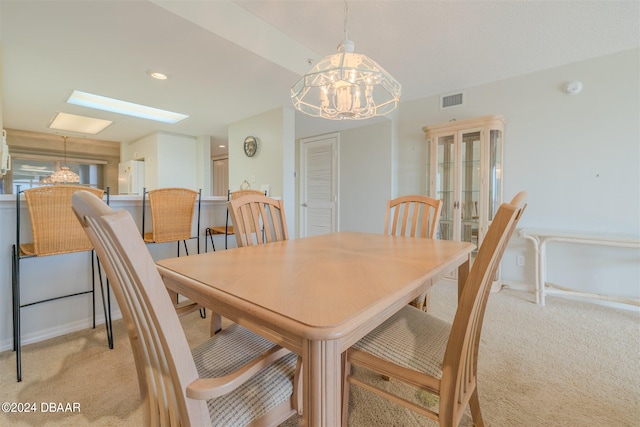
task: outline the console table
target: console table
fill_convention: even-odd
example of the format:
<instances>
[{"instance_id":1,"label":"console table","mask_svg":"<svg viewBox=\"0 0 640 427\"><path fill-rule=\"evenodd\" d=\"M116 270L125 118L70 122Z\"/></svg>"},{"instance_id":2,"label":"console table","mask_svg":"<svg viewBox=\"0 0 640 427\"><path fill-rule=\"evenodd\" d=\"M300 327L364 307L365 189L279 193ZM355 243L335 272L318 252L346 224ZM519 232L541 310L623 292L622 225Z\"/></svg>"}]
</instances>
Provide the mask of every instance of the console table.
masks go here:
<instances>
[{"instance_id":1,"label":"console table","mask_svg":"<svg viewBox=\"0 0 640 427\"><path fill-rule=\"evenodd\" d=\"M619 236L611 236L577 232L568 232L556 230L549 230L524 228L519 230L519 236L533 242L535 253L535 270L536 304L545 305L545 295L550 294L560 294L580 296L640 306L640 299L619 297L575 290L547 282L547 275L546 266L547 256L546 251L548 242L561 242L590 245L611 246L625 248L640 248L640 240Z\"/></svg>"}]
</instances>

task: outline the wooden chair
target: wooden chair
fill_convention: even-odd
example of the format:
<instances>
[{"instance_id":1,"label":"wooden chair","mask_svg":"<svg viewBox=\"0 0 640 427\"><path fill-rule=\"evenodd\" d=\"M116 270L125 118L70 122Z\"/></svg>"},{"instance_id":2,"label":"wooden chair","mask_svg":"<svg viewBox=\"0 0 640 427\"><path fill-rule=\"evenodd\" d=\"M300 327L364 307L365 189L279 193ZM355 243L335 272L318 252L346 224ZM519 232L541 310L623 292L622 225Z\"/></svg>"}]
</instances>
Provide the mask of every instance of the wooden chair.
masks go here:
<instances>
[{"instance_id":1,"label":"wooden chair","mask_svg":"<svg viewBox=\"0 0 640 427\"><path fill-rule=\"evenodd\" d=\"M30 218L33 242L29 243L21 243L20 222L20 185L16 189L16 242L12 248L12 285L13 307L13 336L16 359L17 381L20 382L22 378L21 359L21 312L23 308L50 301L92 293L93 329L96 325L95 300L95 263L93 247L76 218L71 208L71 199L74 192L84 190L92 193L102 199L104 190L77 185L55 185L28 189L23 191ZM20 281L21 259L90 251L91 257L92 284L91 289L26 303L21 302L21 285ZM100 264L97 262L108 343L109 348L113 348L109 287L108 281L105 290L100 272Z\"/></svg>"},{"instance_id":2,"label":"wooden chair","mask_svg":"<svg viewBox=\"0 0 640 427\"><path fill-rule=\"evenodd\" d=\"M227 203L238 248L242 247L284 240L288 240L288 234L282 201L270 198L261 192L249 193L233 198ZM221 328L221 316L212 312L211 329L211 335L216 334Z\"/></svg>"},{"instance_id":3,"label":"wooden chair","mask_svg":"<svg viewBox=\"0 0 640 427\"><path fill-rule=\"evenodd\" d=\"M437 238L437 229L439 224L443 201L420 195L407 195L387 201L384 234L416 237L431 238Z\"/></svg>"},{"instance_id":4,"label":"wooden chair","mask_svg":"<svg viewBox=\"0 0 640 427\"><path fill-rule=\"evenodd\" d=\"M434 239L437 238L437 232L439 224L443 202L440 200L420 195L406 195L388 201L385 219L384 234L388 234L396 236L404 236L428 238ZM414 300L411 304L418 308L428 311L429 305L429 291Z\"/></svg>"},{"instance_id":5,"label":"wooden chair","mask_svg":"<svg viewBox=\"0 0 640 427\"><path fill-rule=\"evenodd\" d=\"M177 315L166 292L163 282L130 214L124 210L114 211L91 193L81 191L73 195L73 208L103 262L127 326L137 371L143 405L144 425L153 426L237 426L278 425L295 413L297 402L294 390L296 367L296 355L237 325L233 324L191 352Z\"/></svg>"},{"instance_id":6,"label":"wooden chair","mask_svg":"<svg viewBox=\"0 0 640 427\"><path fill-rule=\"evenodd\" d=\"M177 256L180 256L180 241L184 244L185 255L189 255L186 240L197 239L197 253L199 253L200 203L200 193L189 189L172 187L174 188L163 188L147 191L143 189L142 228L142 234L145 243L163 243L177 241ZM175 303L175 307L179 315L184 315L196 310L201 310L201 317L206 318L205 308L190 301L180 301L177 293L169 291ZM148 193L152 219L152 232L145 232L145 198ZM197 230L195 238L192 231L196 206L198 207L197 216Z\"/></svg>"},{"instance_id":7,"label":"wooden chair","mask_svg":"<svg viewBox=\"0 0 640 427\"><path fill-rule=\"evenodd\" d=\"M501 205L479 249L460 296L456 313L452 325L411 306L407 305L349 349L344 356L343 427L347 424L349 401L349 384L355 384L438 422L443 426L449 427L458 425L468 403L476 426L483 425L477 389L477 359L483 319L492 281L504 251L525 207L505 203ZM351 365L358 365L438 396L440 410L436 411L398 396L351 375Z\"/></svg>"},{"instance_id":8,"label":"wooden chair","mask_svg":"<svg viewBox=\"0 0 640 427\"><path fill-rule=\"evenodd\" d=\"M224 234L225 238L225 249L228 249L228 236L234 234L234 226L229 224L229 212L227 208L225 224L224 226L213 226L205 229L205 252L208 252L207 237L210 239L214 252L215 248L213 237L213 235L220 234ZM258 195L266 194L267 193L258 190L246 189L244 190L239 190L232 192L229 189L227 201L234 200L240 197L251 194Z\"/></svg>"},{"instance_id":9,"label":"wooden chair","mask_svg":"<svg viewBox=\"0 0 640 427\"><path fill-rule=\"evenodd\" d=\"M238 247L242 247L285 240L288 240L288 233L282 200L277 200L261 194L257 195L246 195L232 200L228 202L228 207L231 217L235 235Z\"/></svg>"}]
</instances>

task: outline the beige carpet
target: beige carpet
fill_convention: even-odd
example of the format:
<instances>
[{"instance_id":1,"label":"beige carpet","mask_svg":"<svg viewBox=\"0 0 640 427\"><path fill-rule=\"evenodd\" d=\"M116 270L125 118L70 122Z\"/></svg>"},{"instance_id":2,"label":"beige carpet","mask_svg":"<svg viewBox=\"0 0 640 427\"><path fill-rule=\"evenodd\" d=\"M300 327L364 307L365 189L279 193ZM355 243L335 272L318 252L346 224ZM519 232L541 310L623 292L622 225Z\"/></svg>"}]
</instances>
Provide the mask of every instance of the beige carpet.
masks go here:
<instances>
[{"instance_id":1,"label":"beige carpet","mask_svg":"<svg viewBox=\"0 0 640 427\"><path fill-rule=\"evenodd\" d=\"M588 426L601 427L640 426L640 313L551 297L545 307L534 305L532 295L507 289L490 296L480 351L479 374L479 392L485 423L490 426ZM36 404L37 413L14 414L0 413L0 426L138 426L142 425L137 379L127 336L121 320L115 323L115 350L108 349L103 328L84 331L23 347L23 383L15 383L15 357L12 351L0 353L0 401ZM352 386L349 425L366 427L379 426L430 426L435 424L416 414L402 410L371 394ZM456 294L454 285L444 282L433 288L433 313L444 319L451 319L454 313ZM194 313L182 319L189 341L194 344L208 336L208 322ZM80 413L42 413L42 405L49 403L80 403ZM407 390L406 394L426 403L435 403L431 396ZM284 426L295 426L299 420L295 418L286 422ZM468 416L463 425L472 425ZM389 387L398 387L392 381Z\"/></svg>"}]
</instances>

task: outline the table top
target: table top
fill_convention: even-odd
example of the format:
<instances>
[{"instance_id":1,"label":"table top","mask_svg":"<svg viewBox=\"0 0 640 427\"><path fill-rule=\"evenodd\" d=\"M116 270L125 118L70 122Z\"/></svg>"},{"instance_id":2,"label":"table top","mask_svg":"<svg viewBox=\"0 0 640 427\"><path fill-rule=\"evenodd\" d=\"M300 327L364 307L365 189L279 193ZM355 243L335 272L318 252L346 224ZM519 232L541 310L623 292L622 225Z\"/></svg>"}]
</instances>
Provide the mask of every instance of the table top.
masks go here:
<instances>
[{"instance_id":1,"label":"table top","mask_svg":"<svg viewBox=\"0 0 640 427\"><path fill-rule=\"evenodd\" d=\"M434 278L440 278L466 259L475 246L469 243L351 232L336 233L223 251L162 260L157 262L161 274L182 282L187 278L191 285L202 289L213 288L218 298L232 300L235 305L255 308L273 313L314 329L325 329L329 333L359 315L366 317L394 301L419 291L418 287Z\"/></svg>"}]
</instances>

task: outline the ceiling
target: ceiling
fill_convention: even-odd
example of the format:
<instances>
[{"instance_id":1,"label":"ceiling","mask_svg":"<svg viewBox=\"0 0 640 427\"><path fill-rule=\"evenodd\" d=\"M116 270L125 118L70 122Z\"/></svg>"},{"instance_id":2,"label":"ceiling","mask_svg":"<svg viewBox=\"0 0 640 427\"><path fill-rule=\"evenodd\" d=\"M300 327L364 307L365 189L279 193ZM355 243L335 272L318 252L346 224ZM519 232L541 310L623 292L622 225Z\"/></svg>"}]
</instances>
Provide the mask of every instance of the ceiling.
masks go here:
<instances>
[{"instance_id":1,"label":"ceiling","mask_svg":"<svg viewBox=\"0 0 640 427\"><path fill-rule=\"evenodd\" d=\"M226 143L228 124L283 106L291 106L288 89L322 56L335 53L337 44L344 38L344 1L219 0L215 1L113 1L87 0L65 1L0 1L2 55L3 127L58 134L47 126L57 111L115 121L94 138L129 142L159 130L194 136L211 135L214 145ZM368 54L404 85L401 102L441 94L633 48L640 46L640 1L358 1L348 2L348 36L356 43L356 52ZM174 126L73 105L64 102L74 89L191 115ZM360 122L336 122L307 117L296 112L296 137L308 136L364 124ZM168 73L170 79L158 82L147 74L149 69Z\"/></svg>"}]
</instances>

